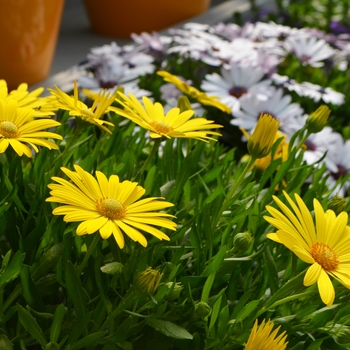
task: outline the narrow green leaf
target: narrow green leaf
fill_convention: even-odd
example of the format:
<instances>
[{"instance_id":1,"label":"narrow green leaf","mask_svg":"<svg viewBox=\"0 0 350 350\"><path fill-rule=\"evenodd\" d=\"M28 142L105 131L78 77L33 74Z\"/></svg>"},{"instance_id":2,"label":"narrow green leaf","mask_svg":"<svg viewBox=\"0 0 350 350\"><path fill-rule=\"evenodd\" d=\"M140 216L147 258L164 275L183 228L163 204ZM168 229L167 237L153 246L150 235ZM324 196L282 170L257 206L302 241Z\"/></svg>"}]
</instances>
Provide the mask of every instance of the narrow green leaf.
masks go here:
<instances>
[{"instance_id":1,"label":"narrow green leaf","mask_svg":"<svg viewBox=\"0 0 350 350\"><path fill-rule=\"evenodd\" d=\"M22 267L22 263L25 257L25 254L21 254L18 250L17 252L13 257L10 262L2 272L0 276L0 287L11 281L16 278L17 278L20 272Z\"/></svg>"},{"instance_id":2,"label":"narrow green leaf","mask_svg":"<svg viewBox=\"0 0 350 350\"><path fill-rule=\"evenodd\" d=\"M244 319L254 312L257 313L258 310L257 309L260 303L260 300L253 300L243 307L243 309L239 312L237 316L237 320L243 321Z\"/></svg>"},{"instance_id":3,"label":"narrow green leaf","mask_svg":"<svg viewBox=\"0 0 350 350\"><path fill-rule=\"evenodd\" d=\"M28 266L27 265L23 265L20 274L20 279L22 290L22 294L28 305L35 310L41 312L45 312L45 307L43 302L40 296L40 294L36 287L35 283L34 283L30 274L30 270Z\"/></svg>"},{"instance_id":4,"label":"narrow green leaf","mask_svg":"<svg viewBox=\"0 0 350 350\"><path fill-rule=\"evenodd\" d=\"M68 295L74 306L75 311L79 320L83 319L86 313L86 294L83 289L81 282L77 275L73 265L69 260L67 263L65 277Z\"/></svg>"},{"instance_id":5,"label":"narrow green leaf","mask_svg":"<svg viewBox=\"0 0 350 350\"><path fill-rule=\"evenodd\" d=\"M21 306L17 303L17 310L19 318L20 321L25 330L29 332L32 336L32 337L38 341L44 349L47 343L47 342L41 328L34 317L30 314L30 312L26 310Z\"/></svg>"},{"instance_id":6,"label":"narrow green leaf","mask_svg":"<svg viewBox=\"0 0 350 350\"><path fill-rule=\"evenodd\" d=\"M98 342L97 341L104 337L107 334L103 331L101 331L99 332L93 333L88 335L70 346L70 350L75 350L82 349L84 348L93 346L98 344Z\"/></svg>"},{"instance_id":7,"label":"narrow green leaf","mask_svg":"<svg viewBox=\"0 0 350 350\"><path fill-rule=\"evenodd\" d=\"M185 329L171 322L157 319L148 319L146 323L147 324L161 333L169 337L177 339L187 339L192 340L193 336Z\"/></svg>"},{"instance_id":8,"label":"narrow green leaf","mask_svg":"<svg viewBox=\"0 0 350 350\"><path fill-rule=\"evenodd\" d=\"M62 322L66 311L64 306L65 305L61 304L56 308L50 331L50 342L54 343L57 342L61 329Z\"/></svg>"},{"instance_id":9,"label":"narrow green leaf","mask_svg":"<svg viewBox=\"0 0 350 350\"><path fill-rule=\"evenodd\" d=\"M207 303L208 301L209 296L211 288L215 278L215 272L212 272L208 277L204 285L202 293L201 300L202 301Z\"/></svg>"}]
</instances>

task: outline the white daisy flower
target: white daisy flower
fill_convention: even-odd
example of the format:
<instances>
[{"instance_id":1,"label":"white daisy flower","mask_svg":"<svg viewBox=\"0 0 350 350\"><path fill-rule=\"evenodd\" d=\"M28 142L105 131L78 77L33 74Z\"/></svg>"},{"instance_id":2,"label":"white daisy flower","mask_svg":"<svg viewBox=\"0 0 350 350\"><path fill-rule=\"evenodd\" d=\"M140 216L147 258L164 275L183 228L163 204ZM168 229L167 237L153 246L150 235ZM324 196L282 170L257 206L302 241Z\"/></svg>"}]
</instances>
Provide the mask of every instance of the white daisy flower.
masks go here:
<instances>
[{"instance_id":1,"label":"white daisy flower","mask_svg":"<svg viewBox=\"0 0 350 350\"><path fill-rule=\"evenodd\" d=\"M280 129L281 131L286 133L288 129L288 125L295 123L295 119L303 114L303 110L298 103L291 103L291 96L287 95L283 96L283 89L277 89L271 86L268 90L266 96L262 93L258 94L255 91L242 97L240 100L241 106L241 110L235 111L235 109L232 113L235 118L230 121L231 124L241 127L249 131L254 128L261 113L268 113L281 122Z\"/></svg>"},{"instance_id":2,"label":"white daisy flower","mask_svg":"<svg viewBox=\"0 0 350 350\"><path fill-rule=\"evenodd\" d=\"M318 133L310 135L304 144L305 149L303 157L307 164L311 165L319 161L326 153L326 155L323 161L326 165L327 169L331 172L336 172L338 168L337 167L333 154L339 152L338 147L342 140L342 136L338 133L334 132L332 128L326 126ZM321 166L320 162L317 166Z\"/></svg>"},{"instance_id":3,"label":"white daisy flower","mask_svg":"<svg viewBox=\"0 0 350 350\"><path fill-rule=\"evenodd\" d=\"M288 51L293 52L303 65L309 65L316 68L324 65L323 61L328 58L332 57L334 55L334 51L330 45L326 41L322 39L318 39L314 37L310 37L305 35L301 35L297 36L290 36L285 42L285 46Z\"/></svg>"},{"instance_id":4,"label":"white daisy flower","mask_svg":"<svg viewBox=\"0 0 350 350\"><path fill-rule=\"evenodd\" d=\"M277 85L281 85L288 90L296 92L299 96L303 96L302 88L301 84L300 84L293 79L292 79L287 76L283 76L276 73L274 73L271 77L272 81Z\"/></svg>"},{"instance_id":5,"label":"white daisy flower","mask_svg":"<svg viewBox=\"0 0 350 350\"><path fill-rule=\"evenodd\" d=\"M244 95L249 92L250 89L256 87L257 85L266 86L271 85L271 80L262 80L265 73L260 67L252 67L248 66L242 67L235 62L231 62L231 70L221 69L221 75L215 73L206 75L201 85L201 89L211 96L218 96L221 101L232 109L240 109L240 98Z\"/></svg>"},{"instance_id":6,"label":"white daisy flower","mask_svg":"<svg viewBox=\"0 0 350 350\"><path fill-rule=\"evenodd\" d=\"M318 102L322 100L326 103L331 103L335 105L340 105L344 104L345 95L336 91L329 87L324 88L318 85L307 82L303 82L302 84L301 82L302 93L303 95L308 97L312 99L316 102Z\"/></svg>"},{"instance_id":7,"label":"white daisy flower","mask_svg":"<svg viewBox=\"0 0 350 350\"><path fill-rule=\"evenodd\" d=\"M328 188L333 189L331 196L333 196L337 194L344 197L347 195L347 191L350 185L350 179L346 180L345 183L337 184L337 181L342 179L346 175L350 172L350 140L344 141L340 133L335 146L329 150L327 155L335 165L336 168L332 170L329 168L329 175L327 179Z\"/></svg>"}]
</instances>

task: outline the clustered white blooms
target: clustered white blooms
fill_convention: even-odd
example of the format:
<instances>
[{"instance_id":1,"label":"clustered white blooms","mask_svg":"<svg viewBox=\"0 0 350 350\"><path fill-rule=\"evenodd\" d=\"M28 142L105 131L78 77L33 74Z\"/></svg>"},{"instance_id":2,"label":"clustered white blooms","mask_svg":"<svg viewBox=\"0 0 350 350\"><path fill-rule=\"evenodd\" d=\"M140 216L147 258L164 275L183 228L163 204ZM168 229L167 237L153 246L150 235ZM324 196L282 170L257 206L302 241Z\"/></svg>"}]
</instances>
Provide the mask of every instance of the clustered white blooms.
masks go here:
<instances>
[{"instance_id":1,"label":"clustered white blooms","mask_svg":"<svg viewBox=\"0 0 350 350\"><path fill-rule=\"evenodd\" d=\"M249 130L253 130L261 113L268 113L281 121L280 130L289 138L297 130L304 126L307 116L299 103L293 101L293 94L312 101L316 103L323 103L339 106L345 103L344 94L327 86L322 86L306 81L300 81L300 76L279 75L279 65L289 57L294 57L302 69L331 69L335 66L340 72L347 69L350 56L350 36L327 34L319 30L291 28L271 22L267 23L258 22L254 24L248 22L242 27L232 23L227 24L221 23L213 26L205 24L189 23L178 29L169 30L168 35L153 33L132 34L133 44L120 47L114 43L97 48L93 48L87 56L85 67L89 68L79 77L79 87L96 90L106 88L113 92L119 86L123 86L125 94L132 93L139 99L144 95L154 98L151 91L142 90L138 85L140 76L160 70L171 70L170 58L175 56L184 62L188 60L197 61L206 66L200 83L194 86L210 96L216 96L218 100L231 108L231 124ZM335 181L350 172L350 141L345 142L340 134L327 127L318 134L312 134L306 142L304 158L307 163L320 167L320 162L327 167L329 185L334 193L344 194L348 186L338 186ZM165 111L175 106L181 93L173 84L164 83L160 88L160 97L165 102ZM202 115L205 109L199 104L194 102L195 115ZM186 78L178 76L182 80L191 84ZM302 79L307 79L307 73Z\"/></svg>"}]
</instances>

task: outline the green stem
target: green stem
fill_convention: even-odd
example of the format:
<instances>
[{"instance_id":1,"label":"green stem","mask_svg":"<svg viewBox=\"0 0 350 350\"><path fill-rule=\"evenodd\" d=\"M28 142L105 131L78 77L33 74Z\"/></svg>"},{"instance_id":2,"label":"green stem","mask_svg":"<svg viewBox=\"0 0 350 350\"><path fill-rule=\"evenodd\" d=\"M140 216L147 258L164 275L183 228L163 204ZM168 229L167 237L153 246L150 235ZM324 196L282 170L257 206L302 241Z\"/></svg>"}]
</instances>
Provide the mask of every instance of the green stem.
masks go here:
<instances>
[{"instance_id":1,"label":"green stem","mask_svg":"<svg viewBox=\"0 0 350 350\"><path fill-rule=\"evenodd\" d=\"M134 181L136 177L141 176L147 167L150 161L154 156L158 150L161 142L163 138L159 138L154 141L153 147L151 151L143 165L136 175L133 177L132 181Z\"/></svg>"},{"instance_id":2,"label":"green stem","mask_svg":"<svg viewBox=\"0 0 350 350\"><path fill-rule=\"evenodd\" d=\"M79 137L83 126L81 122L76 117L76 121L77 123L76 128L72 136L69 141L66 145L62 153L57 156L52 163L50 169L54 170L53 169L54 164L61 158L64 160L64 158L70 150L73 145L75 142ZM65 165L64 162L63 165Z\"/></svg>"},{"instance_id":3,"label":"green stem","mask_svg":"<svg viewBox=\"0 0 350 350\"><path fill-rule=\"evenodd\" d=\"M91 244L88 249L81 264L80 265L77 270L78 275L80 275L85 267L87 263L89 258L99 242L101 237L99 233L96 233L92 243Z\"/></svg>"},{"instance_id":4,"label":"green stem","mask_svg":"<svg viewBox=\"0 0 350 350\"><path fill-rule=\"evenodd\" d=\"M316 290L313 291L310 291L297 294L281 299L277 301L267 308L268 309L263 308L258 312L257 317L258 317L262 314L268 310L272 309L287 302L304 297L310 295L317 293L319 292Z\"/></svg>"},{"instance_id":5,"label":"green stem","mask_svg":"<svg viewBox=\"0 0 350 350\"><path fill-rule=\"evenodd\" d=\"M222 205L213 223L214 223L214 227L216 226L220 218L227 207L230 201L238 188L241 184L245 177L247 173L255 162L256 158L252 157L251 157L246 166L242 172L239 177L234 183Z\"/></svg>"}]
</instances>

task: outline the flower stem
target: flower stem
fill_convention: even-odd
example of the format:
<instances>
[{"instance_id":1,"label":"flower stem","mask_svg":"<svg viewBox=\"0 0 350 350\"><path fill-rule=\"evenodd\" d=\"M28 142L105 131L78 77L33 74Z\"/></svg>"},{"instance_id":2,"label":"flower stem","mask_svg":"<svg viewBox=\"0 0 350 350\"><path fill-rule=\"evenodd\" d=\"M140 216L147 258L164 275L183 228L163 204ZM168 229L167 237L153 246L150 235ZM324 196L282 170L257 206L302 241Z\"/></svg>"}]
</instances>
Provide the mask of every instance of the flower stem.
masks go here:
<instances>
[{"instance_id":1,"label":"flower stem","mask_svg":"<svg viewBox=\"0 0 350 350\"><path fill-rule=\"evenodd\" d=\"M239 177L234 183L222 205L213 223L214 228L217 224L220 218L227 207L230 201L238 188L241 184L245 177L247 173L254 163L256 159L257 158L251 157L246 166L242 172Z\"/></svg>"},{"instance_id":2,"label":"flower stem","mask_svg":"<svg viewBox=\"0 0 350 350\"><path fill-rule=\"evenodd\" d=\"M133 177L132 181L139 176L143 176L142 175L148 165L150 161L154 156L158 150L161 142L163 140L160 138L158 139L156 139L154 143L151 151L143 165L136 175Z\"/></svg>"},{"instance_id":3,"label":"flower stem","mask_svg":"<svg viewBox=\"0 0 350 350\"><path fill-rule=\"evenodd\" d=\"M101 237L99 233L97 233L94 238L86 253L82 262L78 268L77 271L78 275L80 275L85 267L87 263L89 258L99 242Z\"/></svg>"}]
</instances>

